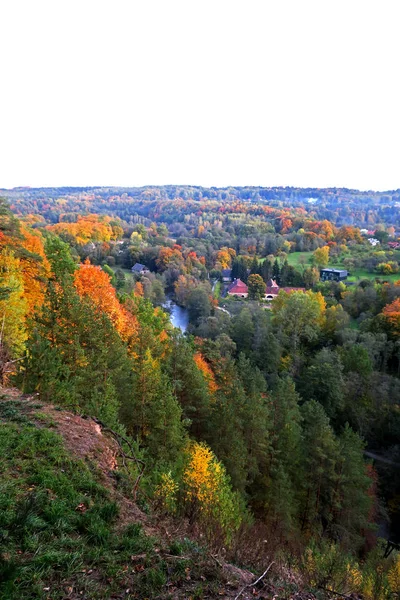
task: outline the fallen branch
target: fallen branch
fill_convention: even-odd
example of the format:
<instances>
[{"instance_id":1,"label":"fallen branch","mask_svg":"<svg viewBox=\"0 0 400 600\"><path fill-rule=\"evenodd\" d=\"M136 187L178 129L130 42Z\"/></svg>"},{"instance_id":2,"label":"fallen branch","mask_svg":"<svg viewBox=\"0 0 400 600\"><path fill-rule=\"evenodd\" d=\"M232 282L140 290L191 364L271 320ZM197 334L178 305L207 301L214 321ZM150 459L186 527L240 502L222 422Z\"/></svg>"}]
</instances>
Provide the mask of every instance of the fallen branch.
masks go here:
<instances>
[{"instance_id":1,"label":"fallen branch","mask_svg":"<svg viewBox=\"0 0 400 600\"><path fill-rule=\"evenodd\" d=\"M252 587L256 585L263 579L270 569L274 563L274 561L270 563L270 564L265 571L255 582L245 585L237 595L234 600L238 600L238 599L246 589Z\"/></svg>"}]
</instances>

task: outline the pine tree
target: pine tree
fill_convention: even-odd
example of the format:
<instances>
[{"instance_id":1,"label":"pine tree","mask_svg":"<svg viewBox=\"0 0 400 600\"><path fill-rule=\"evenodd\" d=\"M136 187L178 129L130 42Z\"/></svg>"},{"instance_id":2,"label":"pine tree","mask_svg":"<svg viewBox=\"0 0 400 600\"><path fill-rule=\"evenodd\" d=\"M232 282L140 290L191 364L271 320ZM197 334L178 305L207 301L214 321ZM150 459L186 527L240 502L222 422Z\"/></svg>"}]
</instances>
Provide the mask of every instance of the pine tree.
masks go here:
<instances>
[{"instance_id":1,"label":"pine tree","mask_svg":"<svg viewBox=\"0 0 400 600\"><path fill-rule=\"evenodd\" d=\"M101 419L112 426L117 424L119 405L129 389L130 369L131 364L125 347L107 316L95 308L89 299L81 299L73 288L72 283L65 281L62 287L59 283L49 282L45 304L32 320L32 334L27 344L27 356L22 374L25 391L39 391L44 400L64 405Z\"/></svg>"},{"instance_id":2,"label":"pine tree","mask_svg":"<svg viewBox=\"0 0 400 600\"><path fill-rule=\"evenodd\" d=\"M276 257L272 270L272 276L273 280L275 280L278 285L281 285L281 281L280 272L281 272L278 260Z\"/></svg>"},{"instance_id":3,"label":"pine tree","mask_svg":"<svg viewBox=\"0 0 400 600\"><path fill-rule=\"evenodd\" d=\"M330 534L334 537L340 537L342 545L350 550L359 549L364 542L365 534L371 527L369 520L372 502L369 492L373 481L369 476L363 455L365 444L358 434L354 433L347 423L338 440L339 450L336 466L336 480L331 511L331 518L332 524Z\"/></svg>"},{"instance_id":4,"label":"pine tree","mask_svg":"<svg viewBox=\"0 0 400 600\"><path fill-rule=\"evenodd\" d=\"M127 427L130 434L138 438L142 444L148 448L151 457L155 460L163 460L167 463L176 459L177 452L182 447L184 436L184 431L181 419L182 411L171 389L169 381L162 373L159 361L152 357L150 349L147 349L144 354L136 363L134 367L133 396L131 401L123 403L121 414L122 421Z\"/></svg>"},{"instance_id":5,"label":"pine tree","mask_svg":"<svg viewBox=\"0 0 400 600\"><path fill-rule=\"evenodd\" d=\"M302 532L306 530L312 534L316 534L327 528L330 520L332 506L334 499L335 482L336 478L335 469L338 458L338 445L326 414L322 406L314 400L309 400L300 408L303 419L303 431L302 456L303 472L298 485L301 492L300 499L300 514Z\"/></svg>"},{"instance_id":6,"label":"pine tree","mask_svg":"<svg viewBox=\"0 0 400 600\"><path fill-rule=\"evenodd\" d=\"M243 352L247 355L251 352L254 334L255 329L250 311L246 306L240 312L236 319L233 320L231 328L231 336L234 342L236 343L238 352Z\"/></svg>"},{"instance_id":7,"label":"pine tree","mask_svg":"<svg viewBox=\"0 0 400 600\"><path fill-rule=\"evenodd\" d=\"M302 420L299 407L299 397L290 377L279 381L275 389L271 395L269 413L270 411L270 456L268 466L265 493L265 504L269 521L285 536L296 526L296 522L298 509L297 490L302 471L301 464Z\"/></svg>"},{"instance_id":8,"label":"pine tree","mask_svg":"<svg viewBox=\"0 0 400 600\"><path fill-rule=\"evenodd\" d=\"M199 441L206 438L209 427L210 405L210 395L206 379L198 368L194 360L194 354L193 349L185 339L181 337L176 337L172 342L172 349L168 364L168 374L175 394L183 411L183 417L189 424L191 434Z\"/></svg>"},{"instance_id":9,"label":"pine tree","mask_svg":"<svg viewBox=\"0 0 400 600\"><path fill-rule=\"evenodd\" d=\"M255 255L251 264L250 270L250 274L255 274L259 275L260 273L260 268L258 260L256 256Z\"/></svg>"},{"instance_id":10,"label":"pine tree","mask_svg":"<svg viewBox=\"0 0 400 600\"><path fill-rule=\"evenodd\" d=\"M265 259L262 263L261 266L260 273L265 283L271 278L272 274L272 269L269 260Z\"/></svg>"}]
</instances>

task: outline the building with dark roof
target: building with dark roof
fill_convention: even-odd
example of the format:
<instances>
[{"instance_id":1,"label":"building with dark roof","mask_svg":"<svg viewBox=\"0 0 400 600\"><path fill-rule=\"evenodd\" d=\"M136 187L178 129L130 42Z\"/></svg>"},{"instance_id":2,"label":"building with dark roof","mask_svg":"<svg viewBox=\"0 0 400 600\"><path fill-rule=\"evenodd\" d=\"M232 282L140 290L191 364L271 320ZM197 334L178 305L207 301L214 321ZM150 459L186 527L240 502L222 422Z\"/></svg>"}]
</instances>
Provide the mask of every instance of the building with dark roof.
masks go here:
<instances>
[{"instance_id":1,"label":"building with dark roof","mask_svg":"<svg viewBox=\"0 0 400 600\"><path fill-rule=\"evenodd\" d=\"M325 268L327 269L321 269L320 272L320 277L321 281L343 281L347 278L349 274L347 270L331 269Z\"/></svg>"},{"instance_id":2,"label":"building with dark roof","mask_svg":"<svg viewBox=\"0 0 400 600\"><path fill-rule=\"evenodd\" d=\"M144 265L139 263L136 263L132 268L131 270L133 273L142 275L146 274L150 272L148 268Z\"/></svg>"},{"instance_id":3,"label":"building with dark roof","mask_svg":"<svg viewBox=\"0 0 400 600\"><path fill-rule=\"evenodd\" d=\"M224 269L221 271L222 281L226 283L228 282L231 282L232 278L231 276L232 272L232 269Z\"/></svg>"}]
</instances>

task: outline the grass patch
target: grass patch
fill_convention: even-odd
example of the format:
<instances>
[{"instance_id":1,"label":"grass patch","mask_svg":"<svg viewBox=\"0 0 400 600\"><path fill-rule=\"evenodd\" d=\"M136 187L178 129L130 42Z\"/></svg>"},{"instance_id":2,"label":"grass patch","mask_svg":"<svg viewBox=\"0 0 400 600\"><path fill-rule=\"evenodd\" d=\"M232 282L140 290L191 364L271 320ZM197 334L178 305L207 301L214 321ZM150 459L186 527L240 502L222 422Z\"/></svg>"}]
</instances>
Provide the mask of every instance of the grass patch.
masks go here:
<instances>
[{"instance_id":1,"label":"grass patch","mask_svg":"<svg viewBox=\"0 0 400 600\"><path fill-rule=\"evenodd\" d=\"M221 575L202 549L186 539L169 543L165 550L160 549L160 543L145 533L140 522L131 522L122 528L119 524L120 507L110 490L99 483L95 467L72 457L65 448L61 435L47 428L50 424L47 413L32 410L33 406L14 400L2 400L0 407L0 597L9 600L59 600L71 597L104 600L114 597L128 597L132 599L155 598L169 598L171 586L181 589L186 597L200 598L207 595L214 597L221 581ZM124 486L115 481L120 494Z\"/></svg>"},{"instance_id":2,"label":"grass patch","mask_svg":"<svg viewBox=\"0 0 400 600\"><path fill-rule=\"evenodd\" d=\"M110 492L97 481L95 472L82 461L71 458L63 446L62 438L56 433L30 423L16 402L1 402L0 407L0 471L2 475L0 485L0 597L14 600L28 598L51 598L55 600L65 598L69 589L87 598L109 598L111 594L127 585L126 574L133 553L153 553L154 540L144 534L139 524L131 524L121 532L115 529L118 521L119 507L110 496ZM146 573L146 577L135 579L139 598L144 591L158 590L166 578L157 565L154 572ZM149 570L154 566L150 560Z\"/></svg>"},{"instance_id":3,"label":"grass patch","mask_svg":"<svg viewBox=\"0 0 400 600\"><path fill-rule=\"evenodd\" d=\"M400 279L400 275L398 274L383 275L378 273L370 272L368 270L361 268L351 268L351 275L345 280L351 282L357 282L363 279L368 279L373 281L378 278L381 281L395 282ZM287 255L288 264L299 269L306 268L312 265L311 264L310 260L314 252L294 252ZM330 261L327 268L340 269L348 269L339 261Z\"/></svg>"}]
</instances>

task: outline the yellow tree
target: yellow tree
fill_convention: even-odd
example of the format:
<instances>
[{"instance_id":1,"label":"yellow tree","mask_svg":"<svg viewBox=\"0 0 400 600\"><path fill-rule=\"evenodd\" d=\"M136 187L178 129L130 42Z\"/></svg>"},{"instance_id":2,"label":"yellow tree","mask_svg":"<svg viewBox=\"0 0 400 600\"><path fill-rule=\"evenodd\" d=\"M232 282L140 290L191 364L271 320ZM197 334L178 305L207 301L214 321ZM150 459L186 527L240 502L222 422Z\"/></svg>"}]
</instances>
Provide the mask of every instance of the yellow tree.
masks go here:
<instances>
[{"instance_id":1,"label":"yellow tree","mask_svg":"<svg viewBox=\"0 0 400 600\"><path fill-rule=\"evenodd\" d=\"M183 481L185 488L185 497L189 507L190 516L201 522L209 535L215 532L219 527L228 543L240 525L243 515L238 495L232 491L229 478L226 473L225 467L219 462L209 447L203 443L193 442L189 447L187 453L187 462L183 477Z\"/></svg>"},{"instance_id":2,"label":"yellow tree","mask_svg":"<svg viewBox=\"0 0 400 600\"><path fill-rule=\"evenodd\" d=\"M3 351L11 358L20 357L24 350L24 343L27 337L26 326L25 320L28 306L24 293L24 285L21 270L20 262L9 249L4 249L0 256L0 275L1 279L0 298L0 345Z\"/></svg>"},{"instance_id":3,"label":"yellow tree","mask_svg":"<svg viewBox=\"0 0 400 600\"><path fill-rule=\"evenodd\" d=\"M330 249L329 246L324 246L320 248L318 248L314 251L313 256L314 261L319 267L323 268L327 266L329 261L329 253Z\"/></svg>"}]
</instances>

